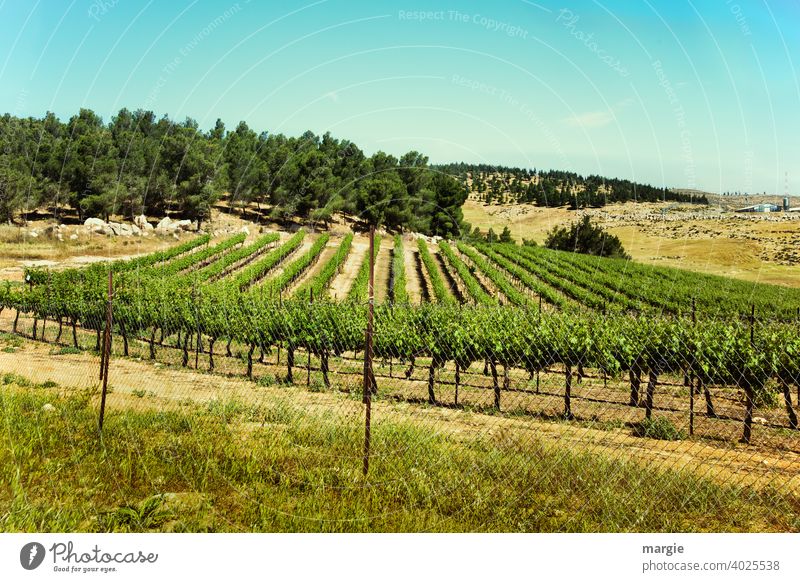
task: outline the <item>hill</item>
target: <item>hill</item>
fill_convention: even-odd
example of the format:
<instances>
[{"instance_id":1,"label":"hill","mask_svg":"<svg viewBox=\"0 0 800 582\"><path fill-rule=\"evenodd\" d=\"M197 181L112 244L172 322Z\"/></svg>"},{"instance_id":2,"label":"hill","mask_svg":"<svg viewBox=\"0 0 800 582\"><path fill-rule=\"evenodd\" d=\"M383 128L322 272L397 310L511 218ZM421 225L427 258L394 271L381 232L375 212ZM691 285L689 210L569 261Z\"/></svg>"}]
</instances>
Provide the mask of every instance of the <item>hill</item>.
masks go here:
<instances>
[{"instance_id":1,"label":"hill","mask_svg":"<svg viewBox=\"0 0 800 582\"><path fill-rule=\"evenodd\" d=\"M647 202L668 201L685 203L708 204L708 199L704 193L686 192L674 189L655 187L622 179L591 175L585 177L574 172L562 170L542 170L480 164L450 163L435 166L439 170L450 174L461 180L472 197L487 204L498 203L533 203L541 207L553 207L568 206L572 209L590 207L601 207L611 203L620 203L630 201Z\"/></svg>"}]
</instances>

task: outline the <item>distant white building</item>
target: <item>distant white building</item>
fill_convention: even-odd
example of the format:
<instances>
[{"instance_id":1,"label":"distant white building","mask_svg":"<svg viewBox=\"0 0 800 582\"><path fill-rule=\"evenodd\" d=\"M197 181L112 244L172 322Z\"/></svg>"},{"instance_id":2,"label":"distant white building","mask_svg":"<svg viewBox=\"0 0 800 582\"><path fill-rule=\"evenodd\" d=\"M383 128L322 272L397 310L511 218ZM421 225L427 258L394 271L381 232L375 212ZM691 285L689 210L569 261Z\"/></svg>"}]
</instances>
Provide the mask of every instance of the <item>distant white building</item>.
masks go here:
<instances>
[{"instance_id":1,"label":"distant white building","mask_svg":"<svg viewBox=\"0 0 800 582\"><path fill-rule=\"evenodd\" d=\"M781 207L777 205L768 203L763 203L755 205L742 208L736 210L736 212L755 212L762 213L777 212L781 210Z\"/></svg>"}]
</instances>

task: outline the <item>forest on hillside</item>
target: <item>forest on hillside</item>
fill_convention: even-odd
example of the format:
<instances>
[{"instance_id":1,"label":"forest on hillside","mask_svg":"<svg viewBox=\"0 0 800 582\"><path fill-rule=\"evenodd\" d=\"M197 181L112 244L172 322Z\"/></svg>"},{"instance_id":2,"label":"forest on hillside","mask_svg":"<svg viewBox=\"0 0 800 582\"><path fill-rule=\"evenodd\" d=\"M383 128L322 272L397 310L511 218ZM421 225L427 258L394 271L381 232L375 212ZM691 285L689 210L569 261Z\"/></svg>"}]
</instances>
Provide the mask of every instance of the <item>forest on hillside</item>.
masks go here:
<instances>
[{"instance_id":1,"label":"forest on hillside","mask_svg":"<svg viewBox=\"0 0 800 582\"><path fill-rule=\"evenodd\" d=\"M568 206L572 208L601 207L607 204L633 201L646 202L669 201L687 203L709 204L705 195L698 196L665 188L660 188L623 179L602 177L597 175L583 176L571 171L526 169L485 164L467 164L462 162L435 166L440 170L456 177L486 204L533 203L543 207Z\"/></svg>"},{"instance_id":2,"label":"forest on hillside","mask_svg":"<svg viewBox=\"0 0 800 582\"><path fill-rule=\"evenodd\" d=\"M380 151L369 157L353 142L307 131L301 137L288 137L280 133L256 132L243 121L230 131L219 118L213 128L203 132L191 117L177 123L166 116L157 119L152 111L121 109L107 124L91 109L82 109L65 123L50 111L43 118L22 118L6 114L0 117L0 222L11 222L38 208L46 208L56 219L97 217L176 214L201 223L209 218L211 207L224 195L234 208L257 207L274 220L297 219L326 223L337 213L347 213L365 222L442 236L457 234L463 226L461 208L468 194L463 185L452 177L429 169L427 156L413 150L398 158Z\"/></svg>"}]
</instances>

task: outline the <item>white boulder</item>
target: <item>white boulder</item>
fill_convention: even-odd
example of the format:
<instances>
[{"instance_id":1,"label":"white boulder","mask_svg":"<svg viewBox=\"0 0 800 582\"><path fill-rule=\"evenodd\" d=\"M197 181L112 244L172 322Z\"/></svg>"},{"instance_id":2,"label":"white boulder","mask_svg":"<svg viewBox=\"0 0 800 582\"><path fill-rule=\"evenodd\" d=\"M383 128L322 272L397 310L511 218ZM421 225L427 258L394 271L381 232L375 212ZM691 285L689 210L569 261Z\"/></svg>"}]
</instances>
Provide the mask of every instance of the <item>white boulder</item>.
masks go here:
<instances>
[{"instance_id":1,"label":"white boulder","mask_svg":"<svg viewBox=\"0 0 800 582\"><path fill-rule=\"evenodd\" d=\"M168 217L164 217L157 225L154 230L158 234L164 235L173 234L178 228L178 224L174 222Z\"/></svg>"},{"instance_id":2,"label":"white boulder","mask_svg":"<svg viewBox=\"0 0 800 582\"><path fill-rule=\"evenodd\" d=\"M59 234L60 226L52 224L46 226L43 231L44 236L54 237Z\"/></svg>"},{"instance_id":3,"label":"white boulder","mask_svg":"<svg viewBox=\"0 0 800 582\"><path fill-rule=\"evenodd\" d=\"M115 227L113 229L115 234L119 236L132 236L133 234L132 226L127 224L121 223L115 223Z\"/></svg>"},{"instance_id":4,"label":"white boulder","mask_svg":"<svg viewBox=\"0 0 800 582\"><path fill-rule=\"evenodd\" d=\"M97 218L87 218L84 223L84 226L92 228L97 227L102 227L106 226L106 222L101 219Z\"/></svg>"},{"instance_id":5,"label":"white boulder","mask_svg":"<svg viewBox=\"0 0 800 582\"><path fill-rule=\"evenodd\" d=\"M134 225L140 229L145 230L152 230L153 226L147 222L145 215L139 215L134 217L133 221Z\"/></svg>"}]
</instances>

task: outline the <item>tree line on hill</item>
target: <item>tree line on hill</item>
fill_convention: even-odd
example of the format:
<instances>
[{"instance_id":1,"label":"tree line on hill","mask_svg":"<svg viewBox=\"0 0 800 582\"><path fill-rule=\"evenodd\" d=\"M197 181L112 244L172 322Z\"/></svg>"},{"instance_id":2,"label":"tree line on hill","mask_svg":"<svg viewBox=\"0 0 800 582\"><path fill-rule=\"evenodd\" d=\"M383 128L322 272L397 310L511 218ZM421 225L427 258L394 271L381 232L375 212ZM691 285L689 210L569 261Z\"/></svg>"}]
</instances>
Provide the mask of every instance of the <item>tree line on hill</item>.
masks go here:
<instances>
[{"instance_id":1,"label":"tree line on hill","mask_svg":"<svg viewBox=\"0 0 800 582\"><path fill-rule=\"evenodd\" d=\"M476 193L485 203L533 203L543 207L553 207L568 206L573 209L589 207L601 207L607 204L631 201L649 202L666 201L709 204L705 195L698 196L621 179L590 175L585 177L573 172L558 170L542 170L480 164L461 163L436 165L437 169L458 177L466 186L468 178L472 181L470 191Z\"/></svg>"},{"instance_id":2,"label":"tree line on hill","mask_svg":"<svg viewBox=\"0 0 800 582\"><path fill-rule=\"evenodd\" d=\"M231 131L218 119L213 129L202 131L195 120L174 121L165 116L158 119L152 111L121 109L107 124L91 109L82 109L65 123L49 111L43 118L22 118L6 114L0 117L0 221L9 222L32 209L47 207L58 217L72 211L80 218L95 217L178 214L202 224L209 216L211 208L226 192L233 208L255 207L277 220L296 218L327 224L337 212L349 213L364 222L443 236L457 235L465 226L461 209L468 193L460 181L429 166L427 157L413 150L398 158L380 151L369 157L353 142L307 131L300 138L255 131L242 121Z\"/></svg>"}]
</instances>

